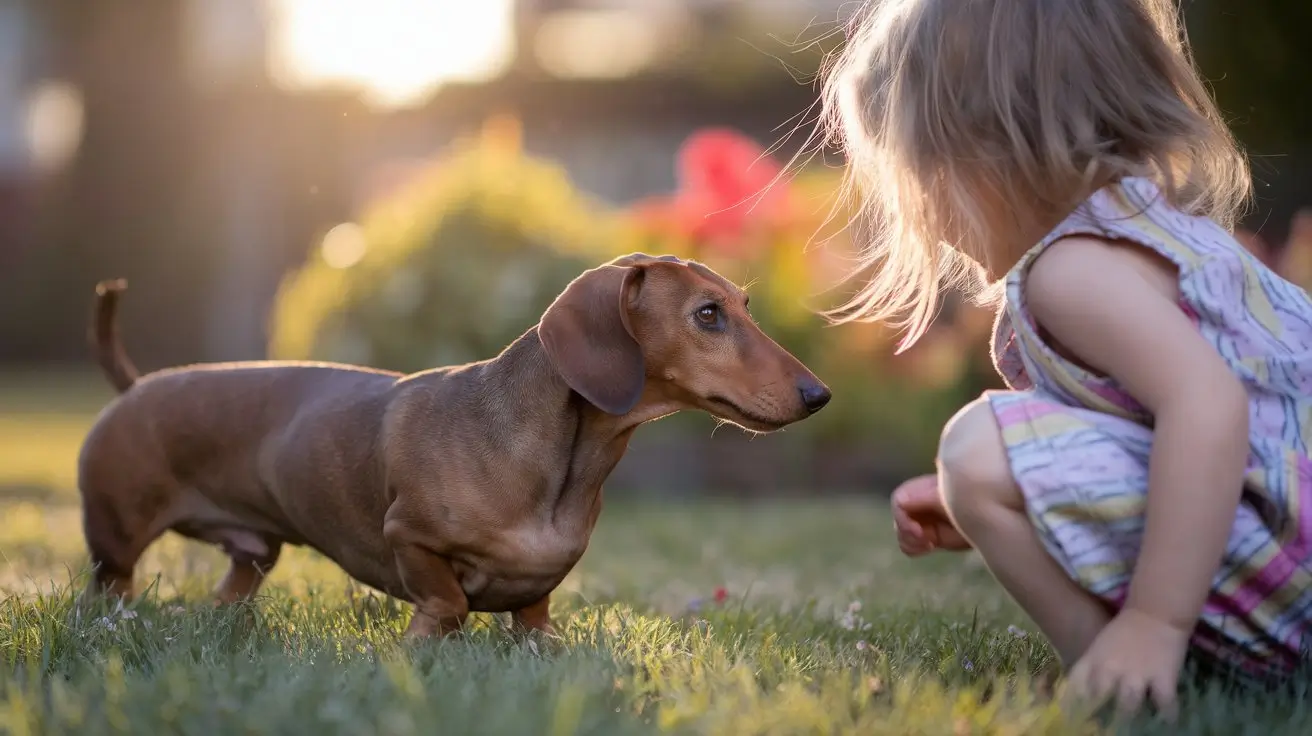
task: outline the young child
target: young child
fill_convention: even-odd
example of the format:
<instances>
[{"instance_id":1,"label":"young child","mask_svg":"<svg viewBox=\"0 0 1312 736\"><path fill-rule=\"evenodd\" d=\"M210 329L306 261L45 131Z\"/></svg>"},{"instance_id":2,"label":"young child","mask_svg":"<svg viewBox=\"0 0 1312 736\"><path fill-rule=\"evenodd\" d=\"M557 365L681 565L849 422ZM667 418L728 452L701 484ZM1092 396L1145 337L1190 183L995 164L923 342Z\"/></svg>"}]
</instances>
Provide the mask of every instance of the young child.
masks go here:
<instances>
[{"instance_id":1,"label":"young child","mask_svg":"<svg viewBox=\"0 0 1312 736\"><path fill-rule=\"evenodd\" d=\"M850 177L876 230L862 270L874 274L836 320L895 320L913 343L933 317L944 279L975 272L999 306L992 356L1010 391L991 392L958 412L942 433L937 474L907 481L892 496L898 539L906 554L973 547L1059 652L1073 693L1135 710L1148 698L1170 710L1186 654L1257 676L1283 676L1304 662L1312 612L1312 305L1306 293L1272 273L1234 241L1229 231L1249 192L1248 168L1193 66L1175 6L1168 0L877 0L869 5L826 85L826 119L848 155Z\"/></svg>"}]
</instances>

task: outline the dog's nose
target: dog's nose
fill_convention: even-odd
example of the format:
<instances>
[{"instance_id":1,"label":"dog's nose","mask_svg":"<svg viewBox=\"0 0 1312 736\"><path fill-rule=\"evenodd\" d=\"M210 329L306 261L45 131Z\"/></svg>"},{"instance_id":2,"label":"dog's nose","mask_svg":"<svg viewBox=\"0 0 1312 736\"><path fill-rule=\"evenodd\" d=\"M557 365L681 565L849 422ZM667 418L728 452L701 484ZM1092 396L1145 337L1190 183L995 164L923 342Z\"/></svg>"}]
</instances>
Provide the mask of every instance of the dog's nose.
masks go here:
<instances>
[{"instance_id":1,"label":"dog's nose","mask_svg":"<svg viewBox=\"0 0 1312 736\"><path fill-rule=\"evenodd\" d=\"M831 398L831 391L825 386L817 381L806 380L799 382L798 388L802 402L808 412L813 414L827 405Z\"/></svg>"}]
</instances>

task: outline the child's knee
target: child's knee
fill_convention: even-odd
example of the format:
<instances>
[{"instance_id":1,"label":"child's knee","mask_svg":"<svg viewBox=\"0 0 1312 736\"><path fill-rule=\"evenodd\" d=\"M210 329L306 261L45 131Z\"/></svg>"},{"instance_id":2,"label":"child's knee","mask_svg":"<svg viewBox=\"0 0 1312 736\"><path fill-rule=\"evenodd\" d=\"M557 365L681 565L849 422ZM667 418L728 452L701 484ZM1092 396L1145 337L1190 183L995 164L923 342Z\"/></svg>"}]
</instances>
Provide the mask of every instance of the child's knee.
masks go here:
<instances>
[{"instance_id":1,"label":"child's knee","mask_svg":"<svg viewBox=\"0 0 1312 736\"><path fill-rule=\"evenodd\" d=\"M987 399L981 398L964 407L946 425L940 441L938 462L944 501L953 518L966 523L971 519L998 507L1014 510L1023 508L1023 500L1013 477L1000 430Z\"/></svg>"}]
</instances>

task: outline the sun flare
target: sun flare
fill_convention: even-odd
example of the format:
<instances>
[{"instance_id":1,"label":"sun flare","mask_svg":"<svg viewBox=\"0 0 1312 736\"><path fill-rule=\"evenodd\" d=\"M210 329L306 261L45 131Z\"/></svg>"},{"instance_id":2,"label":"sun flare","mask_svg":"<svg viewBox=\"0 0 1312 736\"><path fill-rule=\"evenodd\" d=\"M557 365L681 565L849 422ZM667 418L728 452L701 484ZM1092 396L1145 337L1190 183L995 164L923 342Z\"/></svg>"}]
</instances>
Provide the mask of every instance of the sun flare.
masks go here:
<instances>
[{"instance_id":1,"label":"sun flare","mask_svg":"<svg viewBox=\"0 0 1312 736\"><path fill-rule=\"evenodd\" d=\"M420 101L445 81L473 80L494 75L510 60L513 0L270 0L274 26L272 73L279 83L289 87L350 86L362 89L371 101L384 106L402 106Z\"/></svg>"}]
</instances>

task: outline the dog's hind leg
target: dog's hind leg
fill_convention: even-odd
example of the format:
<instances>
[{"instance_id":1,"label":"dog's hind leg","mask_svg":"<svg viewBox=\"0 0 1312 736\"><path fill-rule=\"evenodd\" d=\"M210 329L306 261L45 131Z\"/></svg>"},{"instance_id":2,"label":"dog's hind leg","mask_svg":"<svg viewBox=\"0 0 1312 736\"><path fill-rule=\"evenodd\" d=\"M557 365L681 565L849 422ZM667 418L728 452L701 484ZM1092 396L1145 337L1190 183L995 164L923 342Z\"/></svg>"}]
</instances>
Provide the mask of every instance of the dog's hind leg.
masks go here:
<instances>
[{"instance_id":1,"label":"dog's hind leg","mask_svg":"<svg viewBox=\"0 0 1312 736\"><path fill-rule=\"evenodd\" d=\"M84 528L92 569L93 577L89 591L122 598L130 598L133 594L133 571L140 553L134 554L123 535L104 528L111 525L89 513L84 513Z\"/></svg>"},{"instance_id":2,"label":"dog's hind leg","mask_svg":"<svg viewBox=\"0 0 1312 736\"><path fill-rule=\"evenodd\" d=\"M248 532L234 530L225 534L222 544L231 561L229 570L214 592L215 604L227 604L253 597L279 558L282 545L280 541Z\"/></svg>"},{"instance_id":3,"label":"dog's hind leg","mask_svg":"<svg viewBox=\"0 0 1312 736\"><path fill-rule=\"evenodd\" d=\"M109 501L109 496L83 490L83 530L93 570L93 577L90 590L100 594L128 598L134 596L133 573L136 564L149 545L165 531L167 525L160 516L141 506L130 508Z\"/></svg>"},{"instance_id":4,"label":"dog's hind leg","mask_svg":"<svg viewBox=\"0 0 1312 736\"><path fill-rule=\"evenodd\" d=\"M151 448L142 449L131 440L139 435L135 426L117 427L112 414L99 420L88 434L78 458L78 487L82 501L83 532L93 569L93 580L85 593L131 598L134 594L133 568L151 543L166 531L172 522L177 495L177 483Z\"/></svg>"},{"instance_id":5,"label":"dog's hind leg","mask_svg":"<svg viewBox=\"0 0 1312 736\"><path fill-rule=\"evenodd\" d=\"M526 607L512 612L512 622L515 630L522 632L539 631L550 636L556 634L556 628L549 614L549 604L550 596L548 595L537 602Z\"/></svg>"}]
</instances>

